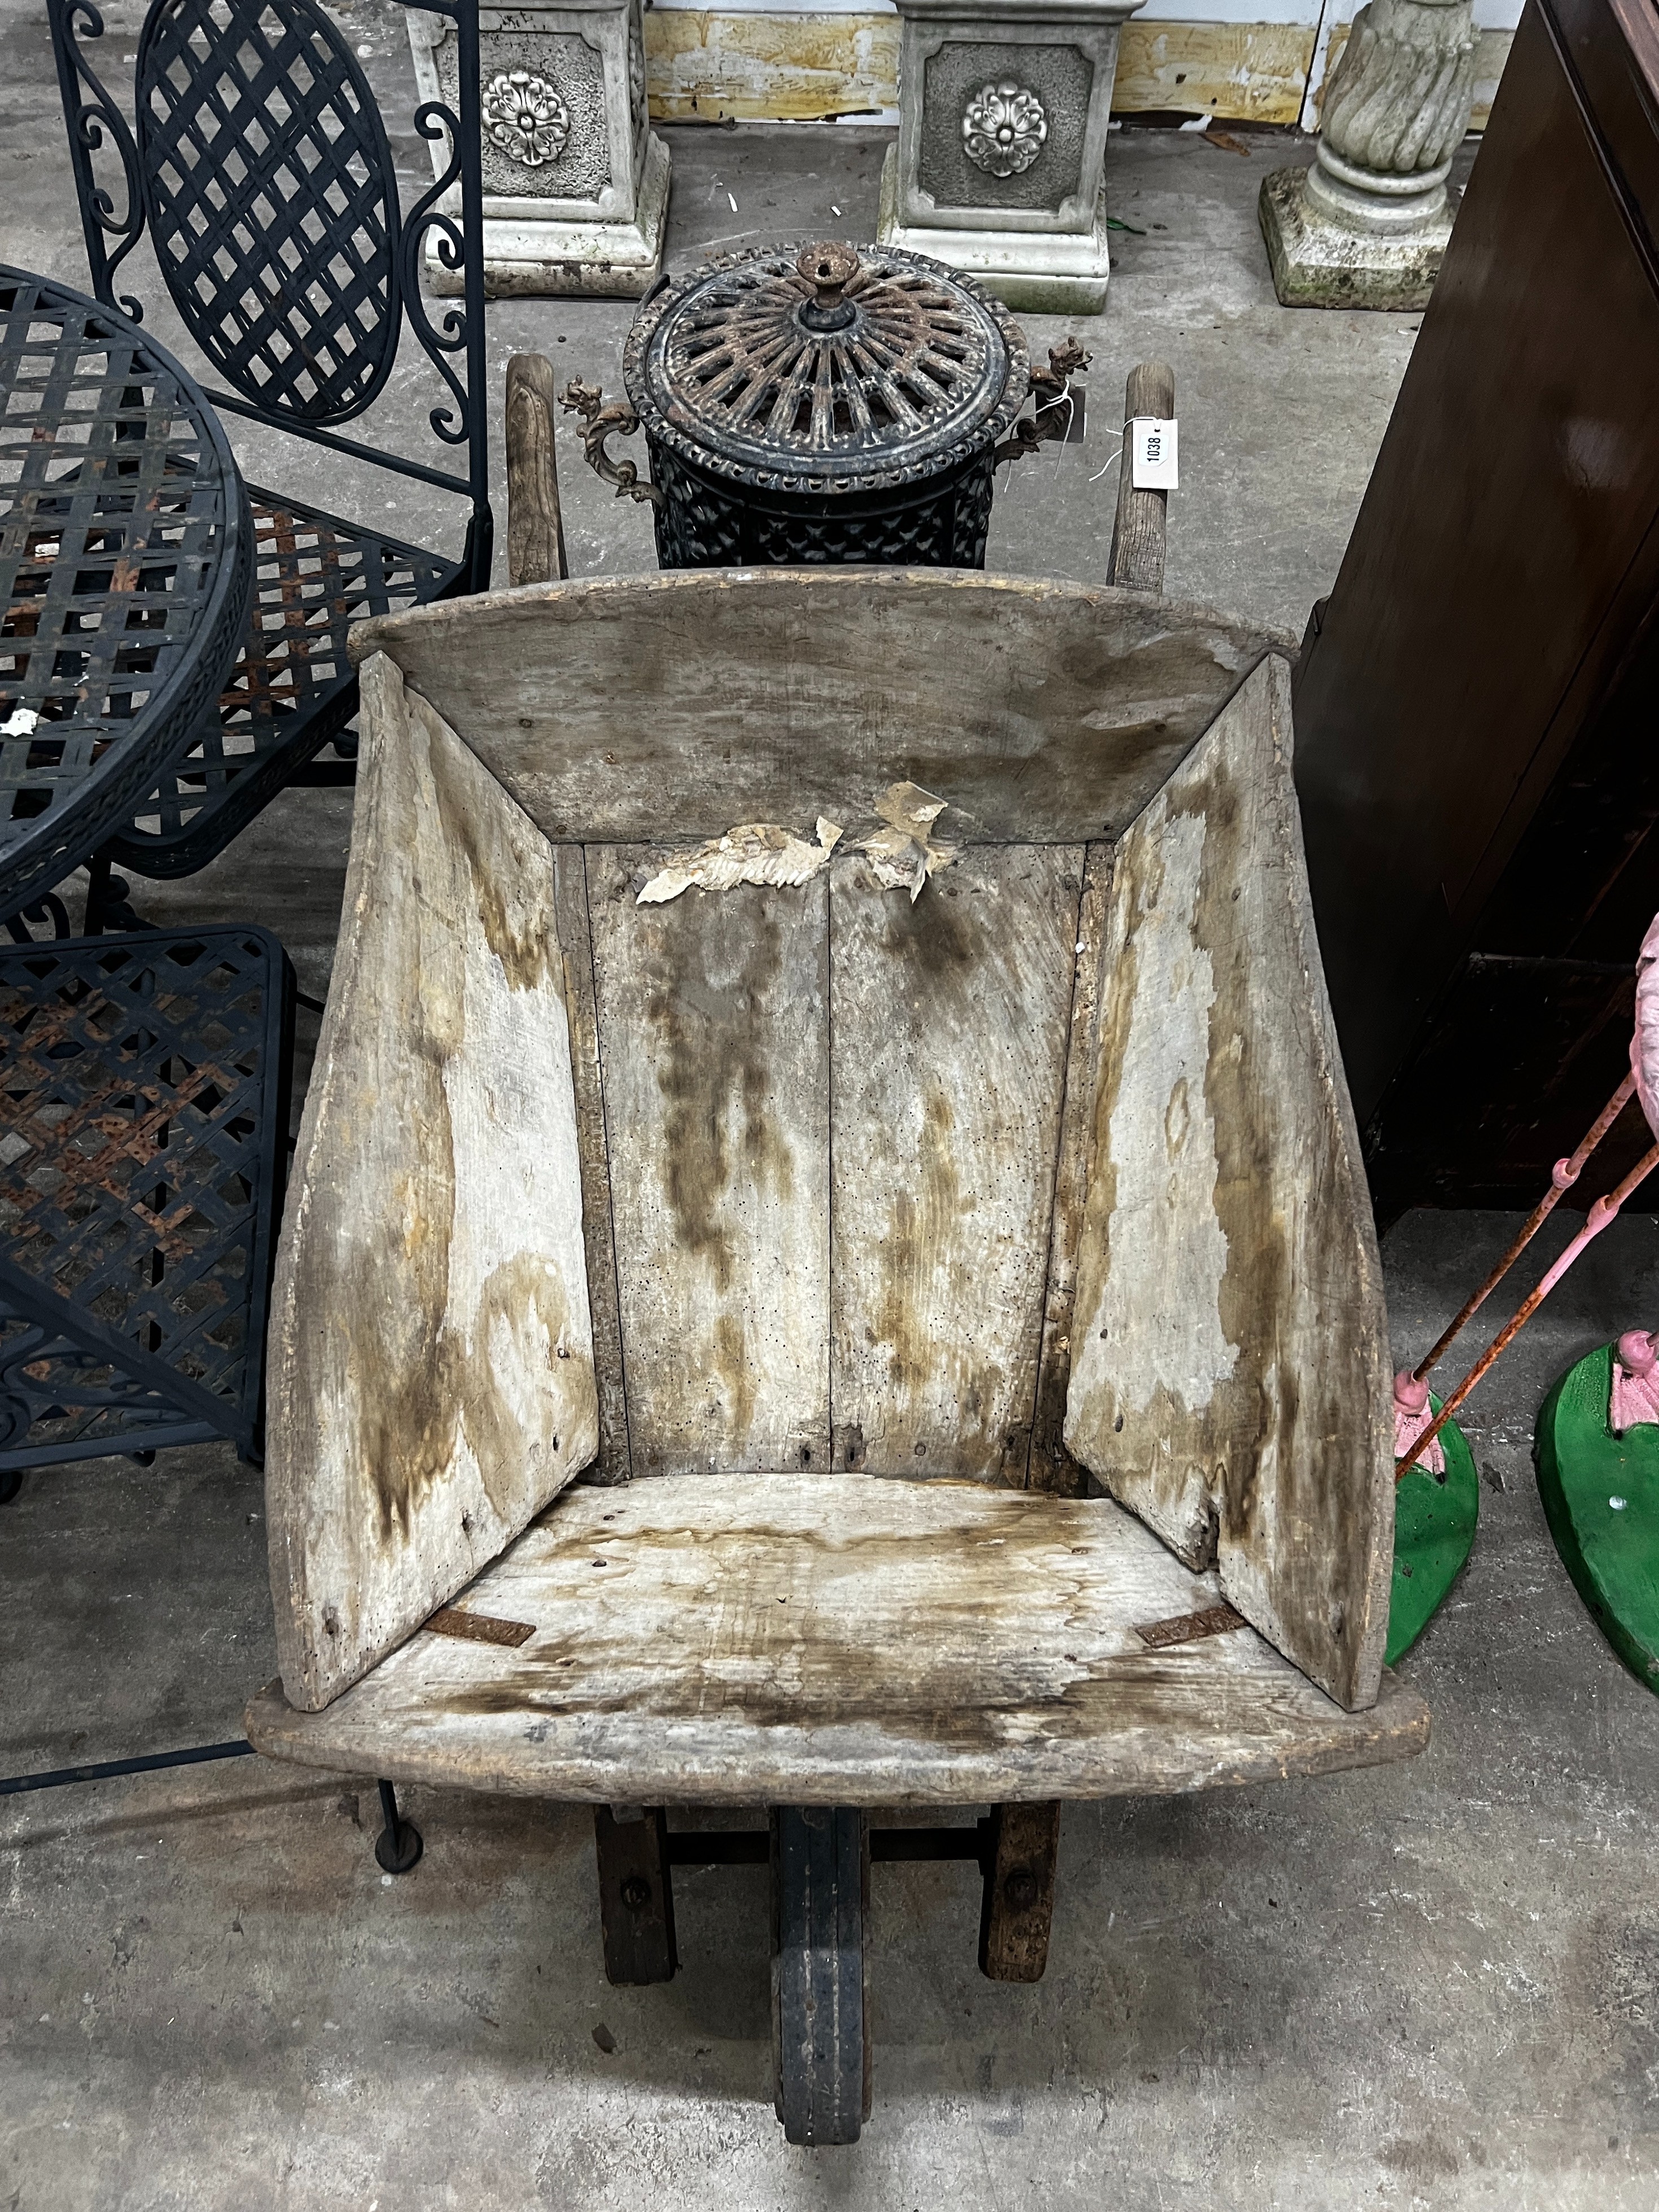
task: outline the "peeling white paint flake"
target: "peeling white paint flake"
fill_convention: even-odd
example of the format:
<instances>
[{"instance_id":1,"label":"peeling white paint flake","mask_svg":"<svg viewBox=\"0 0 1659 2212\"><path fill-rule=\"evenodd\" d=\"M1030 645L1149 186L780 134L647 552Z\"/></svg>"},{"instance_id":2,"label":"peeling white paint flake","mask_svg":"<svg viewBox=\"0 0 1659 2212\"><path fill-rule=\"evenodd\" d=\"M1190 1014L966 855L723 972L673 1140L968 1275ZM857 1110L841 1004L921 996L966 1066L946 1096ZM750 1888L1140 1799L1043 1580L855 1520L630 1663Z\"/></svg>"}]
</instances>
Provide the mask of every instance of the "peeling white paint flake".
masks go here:
<instances>
[{"instance_id":1,"label":"peeling white paint flake","mask_svg":"<svg viewBox=\"0 0 1659 2212\"><path fill-rule=\"evenodd\" d=\"M636 903L658 903L670 902L691 887L718 892L742 884L798 888L821 871L842 833L840 826L820 815L816 826L817 842L815 846L775 823L748 823L738 826L665 866L638 893Z\"/></svg>"},{"instance_id":2,"label":"peeling white paint flake","mask_svg":"<svg viewBox=\"0 0 1659 2212\"><path fill-rule=\"evenodd\" d=\"M885 827L859 841L857 848L868 857L878 882L886 889L908 889L913 904L928 878L953 863L959 848L933 842L933 826L948 805L910 781L892 784L873 807Z\"/></svg>"}]
</instances>

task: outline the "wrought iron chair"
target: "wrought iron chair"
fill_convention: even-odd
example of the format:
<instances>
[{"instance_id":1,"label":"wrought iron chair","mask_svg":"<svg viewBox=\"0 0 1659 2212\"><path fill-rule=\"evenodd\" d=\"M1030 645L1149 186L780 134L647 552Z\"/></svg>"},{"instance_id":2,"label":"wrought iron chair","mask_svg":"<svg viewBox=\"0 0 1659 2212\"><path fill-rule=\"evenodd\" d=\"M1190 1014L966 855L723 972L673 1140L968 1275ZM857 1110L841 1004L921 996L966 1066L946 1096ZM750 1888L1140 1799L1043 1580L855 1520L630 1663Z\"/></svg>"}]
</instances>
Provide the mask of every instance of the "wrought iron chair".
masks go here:
<instances>
[{"instance_id":1,"label":"wrought iron chair","mask_svg":"<svg viewBox=\"0 0 1659 2212\"><path fill-rule=\"evenodd\" d=\"M176 311L227 388L207 388L217 408L467 500L465 537L458 556L407 544L279 492L250 485L256 568L246 641L228 685L188 754L99 852L88 905L88 932L128 919L111 863L155 878L188 874L207 865L283 787L353 781L357 682L344 653L349 626L370 615L484 588L489 577L493 523L488 498L477 0L421 0L458 27L458 112L431 100L415 109L415 130L450 149L445 171L404 215L385 125L365 74L338 27L311 0L152 0L137 42L131 125L87 56L105 26L94 0L46 0L94 295L142 320L142 302L117 294L118 272L146 231ZM443 469L340 434L386 389L406 321L447 388L428 423L461 465ZM420 289L426 252L465 277L463 299L434 322ZM119 168L120 202L99 174Z\"/></svg>"}]
</instances>

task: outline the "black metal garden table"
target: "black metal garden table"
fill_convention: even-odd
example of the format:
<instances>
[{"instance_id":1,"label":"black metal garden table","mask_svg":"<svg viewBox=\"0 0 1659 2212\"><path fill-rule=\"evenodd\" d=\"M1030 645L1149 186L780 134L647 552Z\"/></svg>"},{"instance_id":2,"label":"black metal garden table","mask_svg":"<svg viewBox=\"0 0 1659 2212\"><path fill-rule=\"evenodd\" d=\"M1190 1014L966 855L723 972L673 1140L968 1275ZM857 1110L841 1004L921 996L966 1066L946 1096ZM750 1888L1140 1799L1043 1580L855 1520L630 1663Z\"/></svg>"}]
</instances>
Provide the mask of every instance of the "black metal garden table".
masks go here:
<instances>
[{"instance_id":1,"label":"black metal garden table","mask_svg":"<svg viewBox=\"0 0 1659 2212\"><path fill-rule=\"evenodd\" d=\"M224 430L199 386L169 353L127 317L53 280L0 265L0 921L13 921L130 819L173 756L186 746L228 677L245 626L252 570L252 535L246 494Z\"/></svg>"}]
</instances>

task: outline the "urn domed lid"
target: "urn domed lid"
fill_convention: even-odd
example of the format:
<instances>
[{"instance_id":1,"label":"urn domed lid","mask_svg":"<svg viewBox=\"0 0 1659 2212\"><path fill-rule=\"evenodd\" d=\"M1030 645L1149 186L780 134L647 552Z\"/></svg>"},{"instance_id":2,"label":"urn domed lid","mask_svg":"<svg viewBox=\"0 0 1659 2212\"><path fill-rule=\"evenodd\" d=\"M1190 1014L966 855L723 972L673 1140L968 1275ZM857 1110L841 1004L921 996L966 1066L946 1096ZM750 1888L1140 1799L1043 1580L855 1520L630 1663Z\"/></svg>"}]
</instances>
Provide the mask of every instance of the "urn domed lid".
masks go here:
<instances>
[{"instance_id":1,"label":"urn domed lid","mask_svg":"<svg viewBox=\"0 0 1659 2212\"><path fill-rule=\"evenodd\" d=\"M713 258L687 276L667 281L644 302L626 343L623 372L629 399L650 434L690 461L734 480L785 490L877 490L943 472L1006 434L1028 394L1030 362L1023 331L1004 307L972 280L925 256L895 248L825 241Z\"/></svg>"}]
</instances>

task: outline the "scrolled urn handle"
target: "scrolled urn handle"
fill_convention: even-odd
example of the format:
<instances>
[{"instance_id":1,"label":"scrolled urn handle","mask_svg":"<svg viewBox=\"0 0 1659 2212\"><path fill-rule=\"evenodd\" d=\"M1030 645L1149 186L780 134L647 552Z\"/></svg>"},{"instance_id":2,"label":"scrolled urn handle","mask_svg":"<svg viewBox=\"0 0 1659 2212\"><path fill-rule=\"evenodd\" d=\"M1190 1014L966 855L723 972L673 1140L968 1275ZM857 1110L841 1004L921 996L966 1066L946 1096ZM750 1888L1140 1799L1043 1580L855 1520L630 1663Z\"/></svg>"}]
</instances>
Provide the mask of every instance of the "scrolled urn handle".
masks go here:
<instances>
[{"instance_id":1,"label":"scrolled urn handle","mask_svg":"<svg viewBox=\"0 0 1659 2212\"><path fill-rule=\"evenodd\" d=\"M1050 349L1048 368L1032 367L1029 379L1036 406L1035 415L1016 422L1012 435L994 449L994 465L1036 453L1047 441L1065 437L1071 424L1073 404L1068 393L1072 376L1089 367L1092 356L1075 339L1067 338L1058 347Z\"/></svg>"},{"instance_id":2,"label":"scrolled urn handle","mask_svg":"<svg viewBox=\"0 0 1659 2212\"><path fill-rule=\"evenodd\" d=\"M629 403L621 400L607 403L601 387L572 379L559 397L561 409L579 415L583 423L582 437L586 463L605 480L616 487L616 496L661 506L664 495L657 486L640 477L637 466L631 459L614 460L605 448L609 434L631 435L640 428L638 415Z\"/></svg>"}]
</instances>

